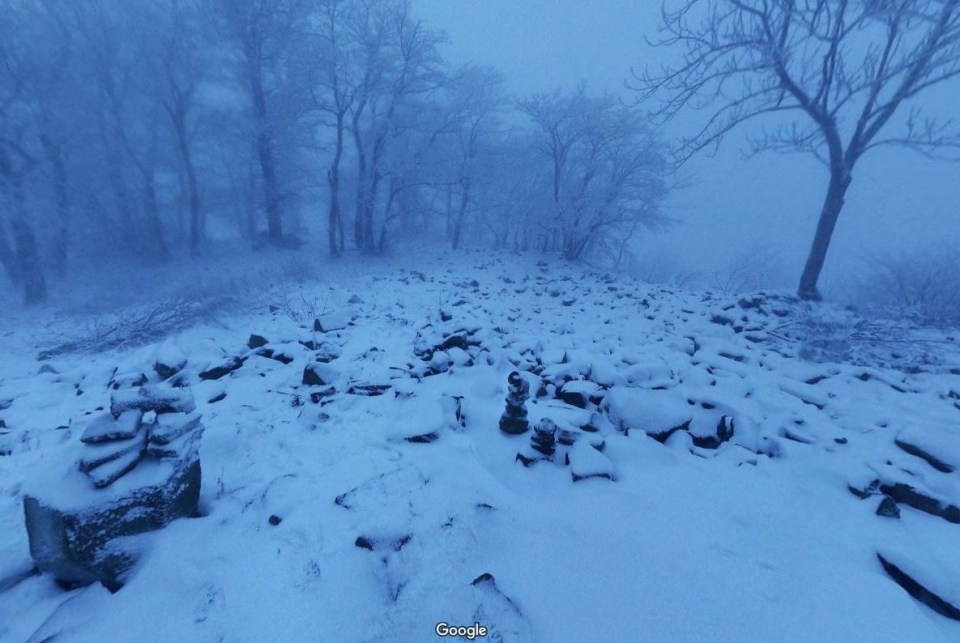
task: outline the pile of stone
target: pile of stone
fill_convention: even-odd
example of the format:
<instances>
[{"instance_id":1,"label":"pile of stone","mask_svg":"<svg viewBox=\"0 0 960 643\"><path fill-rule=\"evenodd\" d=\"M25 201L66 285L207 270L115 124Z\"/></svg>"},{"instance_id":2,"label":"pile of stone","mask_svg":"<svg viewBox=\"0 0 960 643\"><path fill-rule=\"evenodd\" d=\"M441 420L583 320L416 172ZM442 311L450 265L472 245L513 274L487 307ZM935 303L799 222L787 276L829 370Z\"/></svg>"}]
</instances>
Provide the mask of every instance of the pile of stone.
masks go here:
<instances>
[{"instance_id":1,"label":"pile of stone","mask_svg":"<svg viewBox=\"0 0 960 643\"><path fill-rule=\"evenodd\" d=\"M23 501L31 554L39 569L66 585L81 585L99 581L112 590L120 586L123 574L136 562L129 537L164 527L174 519L197 515L201 478L199 449L203 428L192 395L185 389L149 385L113 393L109 413L94 418L82 432L80 457L34 480Z\"/></svg>"}]
</instances>

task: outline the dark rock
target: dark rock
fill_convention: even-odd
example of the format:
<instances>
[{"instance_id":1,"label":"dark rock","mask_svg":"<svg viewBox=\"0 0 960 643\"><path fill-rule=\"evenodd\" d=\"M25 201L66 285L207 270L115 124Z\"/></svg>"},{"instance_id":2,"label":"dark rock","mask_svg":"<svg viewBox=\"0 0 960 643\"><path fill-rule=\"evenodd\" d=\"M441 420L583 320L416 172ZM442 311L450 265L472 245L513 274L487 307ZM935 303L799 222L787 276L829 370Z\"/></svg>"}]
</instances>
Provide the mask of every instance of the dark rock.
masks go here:
<instances>
[{"instance_id":1,"label":"dark rock","mask_svg":"<svg viewBox=\"0 0 960 643\"><path fill-rule=\"evenodd\" d=\"M939 471L946 473L951 473L955 470L954 466L944 462L932 454L915 445L901 439L895 439L895 444L904 451L909 454L918 457L927 462L930 466Z\"/></svg>"},{"instance_id":2,"label":"dark rock","mask_svg":"<svg viewBox=\"0 0 960 643\"><path fill-rule=\"evenodd\" d=\"M940 517L949 522L960 525L960 507L944 502L924 494L913 487L904 483L885 484L881 483L878 489L900 504L904 504L929 514Z\"/></svg>"},{"instance_id":3,"label":"dark rock","mask_svg":"<svg viewBox=\"0 0 960 643\"><path fill-rule=\"evenodd\" d=\"M0 411L6 410L10 408L14 400L12 399L0 399Z\"/></svg>"},{"instance_id":4,"label":"dark rock","mask_svg":"<svg viewBox=\"0 0 960 643\"><path fill-rule=\"evenodd\" d=\"M268 344L268 340L264 337L260 335L254 334L250 334L247 344L248 348L252 349L256 349L264 347Z\"/></svg>"},{"instance_id":5,"label":"dark rock","mask_svg":"<svg viewBox=\"0 0 960 643\"><path fill-rule=\"evenodd\" d=\"M241 368L246 361L246 357L234 357L229 361L221 365L204 371L199 374L199 377L204 380L217 380Z\"/></svg>"},{"instance_id":6,"label":"dark rock","mask_svg":"<svg viewBox=\"0 0 960 643\"><path fill-rule=\"evenodd\" d=\"M327 386L329 383L324 380L316 371L312 365L309 364L305 366L302 378L302 384L309 386Z\"/></svg>"},{"instance_id":7,"label":"dark rock","mask_svg":"<svg viewBox=\"0 0 960 643\"><path fill-rule=\"evenodd\" d=\"M728 416L722 416L719 421L714 435L702 436L690 434L694 445L701 448L710 449L717 449L722 444L730 440L734 434L734 419Z\"/></svg>"},{"instance_id":8,"label":"dark rock","mask_svg":"<svg viewBox=\"0 0 960 643\"><path fill-rule=\"evenodd\" d=\"M834 440L837 444L844 445L848 443L848 439L844 437L839 437L841 438L834 438Z\"/></svg>"},{"instance_id":9,"label":"dark rock","mask_svg":"<svg viewBox=\"0 0 960 643\"><path fill-rule=\"evenodd\" d=\"M665 443L668 438L674 433L678 431L688 431L692 420L688 420L680 424L661 431L648 430L644 431L651 437L661 443Z\"/></svg>"},{"instance_id":10,"label":"dark rock","mask_svg":"<svg viewBox=\"0 0 960 643\"><path fill-rule=\"evenodd\" d=\"M355 541L355 546L359 548L366 549L370 551L389 550L399 552L405 545L409 543L412 537L408 535L395 538L376 538L364 536L358 537Z\"/></svg>"},{"instance_id":11,"label":"dark rock","mask_svg":"<svg viewBox=\"0 0 960 643\"><path fill-rule=\"evenodd\" d=\"M898 519L900 518L900 511L899 507L893 499L888 496L885 496L878 506L876 511L876 515L886 517Z\"/></svg>"},{"instance_id":12,"label":"dark rock","mask_svg":"<svg viewBox=\"0 0 960 643\"><path fill-rule=\"evenodd\" d=\"M407 442L419 444L431 443L435 441L439 438L439 434L436 432L431 432L425 434L407 437L405 439Z\"/></svg>"},{"instance_id":13,"label":"dark rock","mask_svg":"<svg viewBox=\"0 0 960 643\"><path fill-rule=\"evenodd\" d=\"M227 395L227 393L225 392L221 392L208 400L208 403L213 404L211 403L216 403L225 399Z\"/></svg>"},{"instance_id":14,"label":"dark rock","mask_svg":"<svg viewBox=\"0 0 960 643\"><path fill-rule=\"evenodd\" d=\"M324 399L336 393L336 388L332 386L328 386L323 389L318 391L311 391L309 398L313 404L317 404L321 403Z\"/></svg>"},{"instance_id":15,"label":"dark rock","mask_svg":"<svg viewBox=\"0 0 960 643\"><path fill-rule=\"evenodd\" d=\"M518 452L515 457L515 461L519 462L525 467L530 467L542 458Z\"/></svg>"},{"instance_id":16,"label":"dark rock","mask_svg":"<svg viewBox=\"0 0 960 643\"><path fill-rule=\"evenodd\" d=\"M268 523L273 526L277 526L282 522L282 518L274 514L268 518Z\"/></svg>"},{"instance_id":17,"label":"dark rock","mask_svg":"<svg viewBox=\"0 0 960 643\"><path fill-rule=\"evenodd\" d=\"M168 380L181 371L186 366L186 361L183 361L172 364L165 363L158 360L154 363L153 368L155 372L159 375L162 380Z\"/></svg>"},{"instance_id":18,"label":"dark rock","mask_svg":"<svg viewBox=\"0 0 960 643\"><path fill-rule=\"evenodd\" d=\"M392 385L364 384L358 384L356 385L352 385L347 389L347 394L370 397L380 396L390 389Z\"/></svg>"},{"instance_id":19,"label":"dark rock","mask_svg":"<svg viewBox=\"0 0 960 643\"><path fill-rule=\"evenodd\" d=\"M277 361L285 365L292 363L294 358L284 353L276 352L272 349L265 349L258 350L256 355Z\"/></svg>"},{"instance_id":20,"label":"dark rock","mask_svg":"<svg viewBox=\"0 0 960 643\"><path fill-rule=\"evenodd\" d=\"M878 552L877 557L886 573L911 596L918 601L942 615L953 620L960 620L960 607L952 604L930 590Z\"/></svg>"},{"instance_id":21,"label":"dark rock","mask_svg":"<svg viewBox=\"0 0 960 643\"><path fill-rule=\"evenodd\" d=\"M193 516L197 513L201 476L199 458L178 466L171 466L167 478L136 489L126 495L98 505L66 509L56 508L38 496L25 495L24 508L31 555L40 570L68 583L83 584L97 582L118 585L123 574L135 563L135 556L120 544L122 538L162 528L174 519Z\"/></svg>"},{"instance_id":22,"label":"dark rock","mask_svg":"<svg viewBox=\"0 0 960 643\"><path fill-rule=\"evenodd\" d=\"M475 586L480 584L489 583L495 583L495 578L492 574L488 573L483 573L474 579L470 584Z\"/></svg>"}]
</instances>

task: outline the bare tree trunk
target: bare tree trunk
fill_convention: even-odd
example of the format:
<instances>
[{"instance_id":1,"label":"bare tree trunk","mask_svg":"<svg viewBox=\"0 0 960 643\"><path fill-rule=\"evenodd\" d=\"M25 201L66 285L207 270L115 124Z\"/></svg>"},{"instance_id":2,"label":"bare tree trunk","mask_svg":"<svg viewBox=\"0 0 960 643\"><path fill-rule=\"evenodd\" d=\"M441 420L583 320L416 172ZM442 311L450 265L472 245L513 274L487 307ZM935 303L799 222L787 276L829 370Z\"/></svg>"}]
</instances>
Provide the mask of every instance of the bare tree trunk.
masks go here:
<instances>
[{"instance_id":1,"label":"bare tree trunk","mask_svg":"<svg viewBox=\"0 0 960 643\"><path fill-rule=\"evenodd\" d=\"M47 300L47 289L34 234L29 224L19 211L11 220L18 267L25 303L34 304Z\"/></svg>"},{"instance_id":2,"label":"bare tree trunk","mask_svg":"<svg viewBox=\"0 0 960 643\"><path fill-rule=\"evenodd\" d=\"M461 198L457 216L453 231L452 248L456 251L459 247L466 213L469 202L471 183L470 178L465 178L461 183Z\"/></svg>"},{"instance_id":3,"label":"bare tree trunk","mask_svg":"<svg viewBox=\"0 0 960 643\"><path fill-rule=\"evenodd\" d=\"M199 256L203 243L203 235L198 181L187 131L186 116L183 111L178 110L172 114L178 151L187 181L187 185L189 204L189 245L191 254Z\"/></svg>"},{"instance_id":4,"label":"bare tree trunk","mask_svg":"<svg viewBox=\"0 0 960 643\"><path fill-rule=\"evenodd\" d=\"M8 241L5 229L2 225L4 220L0 219L0 263L16 287L21 285L21 278L16 256L14 250L10 245Z\"/></svg>"},{"instance_id":5,"label":"bare tree trunk","mask_svg":"<svg viewBox=\"0 0 960 643\"><path fill-rule=\"evenodd\" d=\"M52 173L52 184L55 200L57 216L57 226L54 238L54 268L58 276L64 277L67 271L69 250L70 214L71 209L69 195L67 176L61 147L44 134L39 138L51 165Z\"/></svg>"},{"instance_id":6,"label":"bare tree trunk","mask_svg":"<svg viewBox=\"0 0 960 643\"><path fill-rule=\"evenodd\" d=\"M340 164L343 152L344 114L338 112L336 120L336 145L334 157L327 174L330 193L329 199L328 232L329 251L332 257L340 256L343 246L343 239L342 218L339 189L340 185Z\"/></svg>"},{"instance_id":7,"label":"bare tree trunk","mask_svg":"<svg viewBox=\"0 0 960 643\"><path fill-rule=\"evenodd\" d=\"M149 234L146 239L150 245L150 253L159 260L165 260L169 258L169 251L165 237L160 216L155 184L155 178L152 170L144 170L143 174L144 206L145 221Z\"/></svg>"},{"instance_id":8,"label":"bare tree trunk","mask_svg":"<svg viewBox=\"0 0 960 643\"><path fill-rule=\"evenodd\" d=\"M260 68L250 68L248 72L251 86L257 135L257 152L263 184L268 233L268 240L275 244L279 243L282 237L282 216L279 199L279 191L277 183L277 176L273 145L270 134L267 112L266 95L263 86Z\"/></svg>"},{"instance_id":9,"label":"bare tree trunk","mask_svg":"<svg viewBox=\"0 0 960 643\"><path fill-rule=\"evenodd\" d=\"M264 185L265 207L267 216L268 234L269 242L278 243L282 236L282 226L275 164L272 147L266 132L261 132L258 136L258 153Z\"/></svg>"},{"instance_id":10,"label":"bare tree trunk","mask_svg":"<svg viewBox=\"0 0 960 643\"><path fill-rule=\"evenodd\" d=\"M819 302L822 298L818 290L817 285L825 260L830 242L852 178L851 174L844 169L831 169L831 175L828 190L822 208L813 242L799 284L798 295L801 299Z\"/></svg>"}]
</instances>

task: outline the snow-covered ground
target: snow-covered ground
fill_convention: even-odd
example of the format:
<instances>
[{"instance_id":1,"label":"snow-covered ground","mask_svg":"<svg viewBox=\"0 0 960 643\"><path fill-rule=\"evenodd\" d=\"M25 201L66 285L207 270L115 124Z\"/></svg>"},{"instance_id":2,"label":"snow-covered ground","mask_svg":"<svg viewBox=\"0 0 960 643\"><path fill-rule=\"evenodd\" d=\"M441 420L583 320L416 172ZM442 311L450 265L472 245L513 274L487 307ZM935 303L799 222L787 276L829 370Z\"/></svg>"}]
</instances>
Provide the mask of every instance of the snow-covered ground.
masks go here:
<instances>
[{"instance_id":1,"label":"snow-covered ground","mask_svg":"<svg viewBox=\"0 0 960 643\"><path fill-rule=\"evenodd\" d=\"M950 509L960 505L960 334L859 320L852 311L812 309L779 294L742 298L676 291L512 256L470 254L364 267L347 263L314 282L264 293L151 344L92 353L75 350L38 362L37 355L68 337L91 336L80 314L12 318L0 341L0 452L0 572L0 641L429 641L437 623L486 625L491 641L957 641L960 625L913 598L885 570L877 555L945 601L960 607L960 527ZM72 465L88 413L110 404L109 382L119 374L155 374L156 363L180 365L203 415L201 513L143 537L142 556L116 594L98 585L67 591L33 570L23 518L22 498L40 469ZM563 437L552 459L523 466L516 453L531 455L530 434L509 436L498 429L510 372L517 370L530 382L529 420L552 419ZM245 357L242 367L218 379L200 379L200 372ZM885 493L899 499L900 519L876 515ZM267 339L266 347L247 348L251 333ZM293 361L258 355L266 348Z\"/></svg>"}]
</instances>

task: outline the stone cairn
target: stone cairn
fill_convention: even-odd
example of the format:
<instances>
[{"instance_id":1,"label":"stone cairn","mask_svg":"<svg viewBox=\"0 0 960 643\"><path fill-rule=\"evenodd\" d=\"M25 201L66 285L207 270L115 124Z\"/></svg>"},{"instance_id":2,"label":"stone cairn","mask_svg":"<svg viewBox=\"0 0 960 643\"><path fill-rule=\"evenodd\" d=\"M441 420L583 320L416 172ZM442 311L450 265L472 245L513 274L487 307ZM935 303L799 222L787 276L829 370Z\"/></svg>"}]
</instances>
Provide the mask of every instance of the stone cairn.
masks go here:
<instances>
[{"instance_id":1,"label":"stone cairn","mask_svg":"<svg viewBox=\"0 0 960 643\"><path fill-rule=\"evenodd\" d=\"M501 417L499 424L500 429L505 433L516 435L522 434L528 430L529 424L525 403L529 396L529 385L518 372L514 371L508 377L508 393L505 401L506 405L505 411Z\"/></svg>"},{"instance_id":2,"label":"stone cairn","mask_svg":"<svg viewBox=\"0 0 960 643\"><path fill-rule=\"evenodd\" d=\"M543 418L534 426L529 445L521 448L516 455L515 460L520 462L525 468L541 461L553 461L557 446L558 426L548 418Z\"/></svg>"},{"instance_id":3,"label":"stone cairn","mask_svg":"<svg viewBox=\"0 0 960 643\"><path fill-rule=\"evenodd\" d=\"M557 425L550 419L544 417L534 428L534 432L531 438L531 448L548 459L552 459L556 449L557 439Z\"/></svg>"},{"instance_id":4,"label":"stone cairn","mask_svg":"<svg viewBox=\"0 0 960 643\"><path fill-rule=\"evenodd\" d=\"M123 541L127 537L162 528L174 519L197 515L201 478L199 449L203 428L192 395L184 389L148 385L119 391L112 395L110 411L91 420L81 435L82 453L77 464L79 472L64 477L62 471L56 472L51 479L38 482L25 496L24 507L31 554L39 569L67 585L81 585L99 581L112 590L121 586L120 577L135 563L135 557Z\"/></svg>"}]
</instances>

